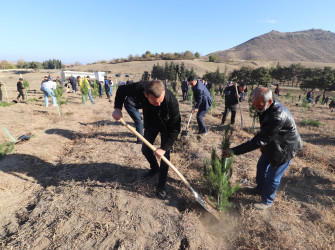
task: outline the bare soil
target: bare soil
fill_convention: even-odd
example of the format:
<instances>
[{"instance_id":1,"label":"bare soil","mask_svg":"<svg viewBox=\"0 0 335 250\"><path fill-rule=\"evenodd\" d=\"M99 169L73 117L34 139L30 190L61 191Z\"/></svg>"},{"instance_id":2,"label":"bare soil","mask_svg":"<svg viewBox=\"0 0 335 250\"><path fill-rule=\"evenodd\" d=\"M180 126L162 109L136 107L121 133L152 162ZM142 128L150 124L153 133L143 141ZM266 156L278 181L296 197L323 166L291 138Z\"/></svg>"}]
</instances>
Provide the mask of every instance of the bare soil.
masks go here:
<instances>
[{"instance_id":1,"label":"bare soil","mask_svg":"<svg viewBox=\"0 0 335 250\"><path fill-rule=\"evenodd\" d=\"M108 102L105 96L94 103L81 104L81 94L64 93L69 102L62 107L62 116L58 116L57 107L45 107L43 95L39 89L40 80L45 73L25 73L24 78L31 79L31 88L28 93L29 97L37 100L0 108L1 124L16 138L24 134L33 135L30 140L16 144L14 150L0 161L0 246L5 249L48 249L52 248L71 249L279 249L335 249L335 179L334 175L335 145L335 113L331 113L328 107L317 104L311 111L303 111L299 102L281 97L282 101L290 110L294 116L304 143L303 149L293 161L283 178L273 207L265 211L257 211L251 206L261 198L245 193L245 186L255 185L255 168L260 152L256 151L235 157L232 184L241 183L241 188L231 199L233 206L219 215L220 221L216 220L195 201L193 196L171 169L169 175L166 201L155 197L155 180L144 181L139 178L149 167L141 152L141 145L135 143L137 139L126 128L112 119L113 103ZM210 132L206 137L200 137L195 134L197 127L195 118L191 122L189 134L176 142L170 160L198 192L205 196L209 193L202 181L202 170L205 160L209 158L213 148L219 149L225 127L220 124L223 108L221 97L217 95L218 107L204 118ZM244 128L240 129L240 117L238 113L231 144L235 146L251 138L252 121L248 114L248 102L241 102ZM190 111L190 102L179 102L184 130ZM322 122L321 127L306 127L301 124L303 119L313 119ZM15 85L17 75L2 74L5 79L12 77L11 88ZM5 132L1 129L0 142L11 141ZM131 118L123 111L125 121L133 125ZM16 93L10 93L10 100L16 99ZM154 145L159 146L159 139Z\"/></svg>"}]
</instances>

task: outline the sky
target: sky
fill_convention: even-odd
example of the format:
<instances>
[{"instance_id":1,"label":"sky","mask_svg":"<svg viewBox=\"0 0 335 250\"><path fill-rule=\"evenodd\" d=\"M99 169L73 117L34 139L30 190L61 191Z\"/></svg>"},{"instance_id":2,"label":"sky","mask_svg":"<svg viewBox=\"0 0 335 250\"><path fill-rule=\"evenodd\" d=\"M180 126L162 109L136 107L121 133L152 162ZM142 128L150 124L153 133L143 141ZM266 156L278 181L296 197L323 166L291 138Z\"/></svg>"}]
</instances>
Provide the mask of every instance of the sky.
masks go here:
<instances>
[{"instance_id":1,"label":"sky","mask_svg":"<svg viewBox=\"0 0 335 250\"><path fill-rule=\"evenodd\" d=\"M292 32L313 29L322 29L328 31L335 32L335 0L308 1L304 0L236 0L232 1L218 0L172 0L168 1L140 0L121 0L117 1L97 0L91 1L79 0L0 0L0 61L5 60L12 62L22 59L27 62L36 61L40 62L51 59L57 59L65 63L72 63L79 62L83 64L119 58L126 58L130 55L141 55L147 51L154 53L169 53L190 51L194 53L199 52L201 56L217 51L232 48L254 37L259 36L274 30L281 32Z\"/></svg>"}]
</instances>

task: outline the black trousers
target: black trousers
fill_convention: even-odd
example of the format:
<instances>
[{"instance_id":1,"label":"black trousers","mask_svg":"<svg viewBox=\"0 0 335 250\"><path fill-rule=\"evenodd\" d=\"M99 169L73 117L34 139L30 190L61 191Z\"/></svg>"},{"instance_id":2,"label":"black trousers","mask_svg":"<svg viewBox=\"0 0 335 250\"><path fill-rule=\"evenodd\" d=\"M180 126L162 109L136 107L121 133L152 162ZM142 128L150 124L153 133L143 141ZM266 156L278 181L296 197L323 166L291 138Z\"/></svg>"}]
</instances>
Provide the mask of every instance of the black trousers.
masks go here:
<instances>
[{"instance_id":1,"label":"black trousers","mask_svg":"<svg viewBox=\"0 0 335 250\"><path fill-rule=\"evenodd\" d=\"M110 86L105 85L105 90L108 100L110 98L109 87Z\"/></svg>"},{"instance_id":2,"label":"black trousers","mask_svg":"<svg viewBox=\"0 0 335 250\"><path fill-rule=\"evenodd\" d=\"M17 97L18 100L22 95L22 99L23 101L25 97L22 89L18 89L19 95Z\"/></svg>"},{"instance_id":3,"label":"black trousers","mask_svg":"<svg viewBox=\"0 0 335 250\"><path fill-rule=\"evenodd\" d=\"M228 106L226 104L225 109L224 113L223 111L222 124L224 124L229 113L231 110L231 124L234 124L235 122L236 113L237 109L237 103L236 105Z\"/></svg>"},{"instance_id":4,"label":"black trousers","mask_svg":"<svg viewBox=\"0 0 335 250\"><path fill-rule=\"evenodd\" d=\"M167 180L167 175L169 167L162 159L161 161L160 168L157 159L151 149L143 143L142 146L142 152L145 157L149 163L150 164L150 168L154 170L159 170L159 175L158 188L164 188ZM150 127L145 129L144 134L144 138L152 144L153 144L159 132L160 134L161 132L161 144L164 144L167 139L167 134L166 132L162 132L157 128ZM169 150L165 152L164 156L169 160L170 160L170 150Z\"/></svg>"}]
</instances>

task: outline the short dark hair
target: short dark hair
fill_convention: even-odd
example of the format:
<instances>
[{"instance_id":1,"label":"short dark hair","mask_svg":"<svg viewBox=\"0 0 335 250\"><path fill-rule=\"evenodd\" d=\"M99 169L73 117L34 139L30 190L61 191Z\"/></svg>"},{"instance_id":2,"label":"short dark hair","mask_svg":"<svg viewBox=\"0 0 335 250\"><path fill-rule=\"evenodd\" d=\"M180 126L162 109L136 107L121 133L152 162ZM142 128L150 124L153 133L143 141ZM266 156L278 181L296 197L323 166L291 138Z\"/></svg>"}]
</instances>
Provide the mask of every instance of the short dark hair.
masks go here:
<instances>
[{"instance_id":1,"label":"short dark hair","mask_svg":"<svg viewBox=\"0 0 335 250\"><path fill-rule=\"evenodd\" d=\"M19 80L23 80L23 78L19 78Z\"/></svg>"},{"instance_id":2,"label":"short dark hair","mask_svg":"<svg viewBox=\"0 0 335 250\"><path fill-rule=\"evenodd\" d=\"M188 82L196 80L195 76L189 76L187 79Z\"/></svg>"},{"instance_id":3,"label":"short dark hair","mask_svg":"<svg viewBox=\"0 0 335 250\"><path fill-rule=\"evenodd\" d=\"M144 90L147 95L151 94L152 95L156 98L159 98L165 90L165 86L163 82L159 80L153 80L145 83L145 88Z\"/></svg>"},{"instance_id":4,"label":"short dark hair","mask_svg":"<svg viewBox=\"0 0 335 250\"><path fill-rule=\"evenodd\" d=\"M240 83L239 86L241 87L245 87L247 85L244 83Z\"/></svg>"}]
</instances>

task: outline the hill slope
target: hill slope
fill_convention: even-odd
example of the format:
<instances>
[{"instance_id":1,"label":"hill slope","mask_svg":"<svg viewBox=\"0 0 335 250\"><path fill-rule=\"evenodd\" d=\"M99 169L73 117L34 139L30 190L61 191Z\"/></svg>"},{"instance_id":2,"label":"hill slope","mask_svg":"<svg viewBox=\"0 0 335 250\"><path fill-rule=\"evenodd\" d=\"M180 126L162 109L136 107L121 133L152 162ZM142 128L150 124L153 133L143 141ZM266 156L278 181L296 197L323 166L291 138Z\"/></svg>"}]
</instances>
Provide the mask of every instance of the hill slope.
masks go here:
<instances>
[{"instance_id":1,"label":"hill slope","mask_svg":"<svg viewBox=\"0 0 335 250\"><path fill-rule=\"evenodd\" d=\"M335 33L318 29L311 29L311 30L283 33L276 31L272 31L263 35L253 38L246 42L227 50L214 52L216 56L225 60L235 59L236 60L251 60L274 61L302 61L325 62L335 62Z\"/></svg>"}]
</instances>

